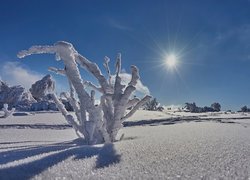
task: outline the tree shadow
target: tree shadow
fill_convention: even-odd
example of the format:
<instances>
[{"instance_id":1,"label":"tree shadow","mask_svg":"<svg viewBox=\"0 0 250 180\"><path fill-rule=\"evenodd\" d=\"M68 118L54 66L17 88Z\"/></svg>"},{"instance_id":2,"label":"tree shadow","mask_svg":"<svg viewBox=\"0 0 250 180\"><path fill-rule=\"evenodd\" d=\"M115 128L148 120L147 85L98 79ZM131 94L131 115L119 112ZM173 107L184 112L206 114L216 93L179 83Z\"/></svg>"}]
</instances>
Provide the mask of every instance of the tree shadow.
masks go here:
<instances>
[{"instance_id":1,"label":"tree shadow","mask_svg":"<svg viewBox=\"0 0 250 180\"><path fill-rule=\"evenodd\" d=\"M97 158L96 164L96 168L103 168L109 166L110 164L114 164L119 163L121 159L121 155L117 153L117 152L114 147L114 144L110 143L106 144L105 144L102 149L101 149Z\"/></svg>"},{"instance_id":2,"label":"tree shadow","mask_svg":"<svg viewBox=\"0 0 250 180\"><path fill-rule=\"evenodd\" d=\"M13 149L20 148L18 149L22 148L33 147L36 145L21 145L19 144L28 143L42 143L40 142L48 143L55 142L53 141L22 141L18 142L6 142L0 143L0 147L2 145L3 145L5 146L1 147L0 148L0 150ZM0 161L1 162L1 158ZM1 166L1 163L0 164Z\"/></svg>"},{"instance_id":3,"label":"tree shadow","mask_svg":"<svg viewBox=\"0 0 250 180\"><path fill-rule=\"evenodd\" d=\"M74 157L75 160L83 159L92 157L97 155L96 168L102 168L110 165L114 163L119 163L121 155L117 154L113 144L106 144L102 147L98 146L90 146L81 140L77 139L76 140L60 143L49 145L48 144L18 149L2 152L0 152L0 175L1 179L29 179L39 174L49 168L61 162L70 157Z\"/></svg>"},{"instance_id":4,"label":"tree shadow","mask_svg":"<svg viewBox=\"0 0 250 180\"><path fill-rule=\"evenodd\" d=\"M54 142L52 141L12 141L8 142L1 142L0 145L4 145L15 144L30 143L31 143L35 142L33 143L41 142Z\"/></svg>"},{"instance_id":5,"label":"tree shadow","mask_svg":"<svg viewBox=\"0 0 250 180\"><path fill-rule=\"evenodd\" d=\"M179 117L177 117L175 118L159 119L144 120L134 121L127 121L123 122L123 126L125 127L142 126L148 125L150 126L167 125L172 125L180 122L184 122L184 120Z\"/></svg>"},{"instance_id":6,"label":"tree shadow","mask_svg":"<svg viewBox=\"0 0 250 180\"><path fill-rule=\"evenodd\" d=\"M52 125L44 124L2 124L1 126L0 124L0 129L27 129L27 128L32 129L44 129L61 130L71 128L72 128L72 126L67 124L50 124Z\"/></svg>"}]
</instances>

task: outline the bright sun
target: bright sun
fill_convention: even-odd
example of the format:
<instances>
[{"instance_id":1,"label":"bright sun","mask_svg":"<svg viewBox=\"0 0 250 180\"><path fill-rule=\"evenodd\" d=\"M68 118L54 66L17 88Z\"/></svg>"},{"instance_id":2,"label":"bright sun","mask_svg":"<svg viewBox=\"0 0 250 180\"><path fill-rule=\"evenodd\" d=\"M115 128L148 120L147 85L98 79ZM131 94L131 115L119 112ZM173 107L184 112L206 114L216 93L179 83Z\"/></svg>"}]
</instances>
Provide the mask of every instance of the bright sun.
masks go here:
<instances>
[{"instance_id":1,"label":"bright sun","mask_svg":"<svg viewBox=\"0 0 250 180\"><path fill-rule=\"evenodd\" d=\"M177 57L173 54L171 54L167 56L166 61L167 66L171 68L175 67L177 63Z\"/></svg>"}]
</instances>

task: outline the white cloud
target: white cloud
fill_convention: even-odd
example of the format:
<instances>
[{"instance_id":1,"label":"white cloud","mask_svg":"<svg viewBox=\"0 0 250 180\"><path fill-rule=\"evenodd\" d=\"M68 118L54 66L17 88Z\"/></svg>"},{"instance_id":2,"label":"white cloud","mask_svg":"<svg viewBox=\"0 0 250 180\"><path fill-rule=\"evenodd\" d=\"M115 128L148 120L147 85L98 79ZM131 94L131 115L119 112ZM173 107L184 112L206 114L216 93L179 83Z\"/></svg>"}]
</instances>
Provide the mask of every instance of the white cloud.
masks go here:
<instances>
[{"instance_id":1,"label":"white cloud","mask_svg":"<svg viewBox=\"0 0 250 180\"><path fill-rule=\"evenodd\" d=\"M136 85L136 88L137 92L147 95L151 94L150 93L150 92L147 86L143 85L141 81L139 80ZM131 75L127 73L121 73L120 76L122 80L121 84L122 83L124 85L128 85L128 83L129 83L131 79ZM112 82L116 81L115 80L115 76L112 76Z\"/></svg>"},{"instance_id":2,"label":"white cloud","mask_svg":"<svg viewBox=\"0 0 250 180\"><path fill-rule=\"evenodd\" d=\"M44 75L37 72L31 70L21 65L20 63L16 62L5 62L1 68L0 66L0 79L6 82L11 86L16 85L22 85L27 91L31 86L32 84L38 80L42 79ZM136 86L136 89L137 93L145 95L149 95L150 93L149 89L139 80ZM131 78L131 75L127 73L124 72L119 75L122 79L122 84L126 85L130 82ZM61 91L63 86L57 83L56 85L57 89ZM112 82L114 82L115 78L115 76L112 77Z\"/></svg>"},{"instance_id":3,"label":"white cloud","mask_svg":"<svg viewBox=\"0 0 250 180\"><path fill-rule=\"evenodd\" d=\"M7 82L10 85L22 85L27 91L31 86L32 84L43 77L43 75L34 71L32 71L22 66L20 63L16 62L8 62L4 63L0 70L0 76L2 80Z\"/></svg>"}]
</instances>

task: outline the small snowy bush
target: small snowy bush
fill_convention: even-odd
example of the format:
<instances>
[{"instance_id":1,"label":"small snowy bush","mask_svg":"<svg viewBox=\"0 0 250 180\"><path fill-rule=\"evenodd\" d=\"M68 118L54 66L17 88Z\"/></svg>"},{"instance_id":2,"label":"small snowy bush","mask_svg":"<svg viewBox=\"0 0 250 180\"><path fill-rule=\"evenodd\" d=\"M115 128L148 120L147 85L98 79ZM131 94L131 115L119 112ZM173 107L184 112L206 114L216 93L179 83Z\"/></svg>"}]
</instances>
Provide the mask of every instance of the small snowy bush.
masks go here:
<instances>
[{"instance_id":1,"label":"small snowy bush","mask_svg":"<svg viewBox=\"0 0 250 180\"><path fill-rule=\"evenodd\" d=\"M153 111L163 111L164 109L161 105L160 107L160 103L156 100L158 99L154 98L153 99L149 101L144 105L144 109L146 110Z\"/></svg>"},{"instance_id":2,"label":"small snowy bush","mask_svg":"<svg viewBox=\"0 0 250 180\"><path fill-rule=\"evenodd\" d=\"M185 108L191 112L194 113L210 112L219 112L221 110L221 106L220 104L215 102L216 103L211 104L211 106L210 107L204 106L206 107L200 107L196 106L196 103L194 102L192 103L185 103Z\"/></svg>"},{"instance_id":3,"label":"small snowy bush","mask_svg":"<svg viewBox=\"0 0 250 180\"><path fill-rule=\"evenodd\" d=\"M215 112L219 112L221 109L221 105L219 103L215 102L216 103L211 104L211 109L212 107Z\"/></svg>"},{"instance_id":4,"label":"small snowy bush","mask_svg":"<svg viewBox=\"0 0 250 180\"><path fill-rule=\"evenodd\" d=\"M29 50L24 50L18 53L18 57L22 58L29 55L46 53L55 54L57 60L61 60L64 62L65 68L61 70L50 66L49 70L66 76L68 80L70 88L70 93L61 93L70 103L74 109L75 117L68 113L68 112L54 92L52 96L59 109L67 120L69 124L71 124L79 136L84 138L89 144L94 144L108 142L114 142L119 129L122 127L122 122L131 116L143 105L150 100L150 96L146 96L140 100L137 98L131 98L132 94L136 89L136 85L139 80L139 69L135 66L131 66L131 79L127 86L123 85L121 82L122 80L120 76L121 68L121 56L119 53L116 62L115 82L113 84L111 79L112 77L109 66L109 58L105 57L104 65L107 72L107 78L102 74L98 66L84 57L75 50L72 44L62 41L60 41L51 46L32 46ZM100 86L96 86L91 82L84 81L81 76L78 67L79 65L86 70L96 78ZM101 93L100 104L96 105L95 102L95 92L97 91ZM86 86L91 87L92 88L91 92L86 91ZM128 107L133 107L128 113L127 110ZM79 103L76 97L76 93L78 97Z\"/></svg>"},{"instance_id":5,"label":"small snowy bush","mask_svg":"<svg viewBox=\"0 0 250 180\"><path fill-rule=\"evenodd\" d=\"M12 115L12 114L15 110L15 108L13 108L10 110L8 110L8 104L4 104L3 106L4 106L2 109L3 112L4 110L4 116L3 114L2 118L6 118L11 115Z\"/></svg>"}]
</instances>

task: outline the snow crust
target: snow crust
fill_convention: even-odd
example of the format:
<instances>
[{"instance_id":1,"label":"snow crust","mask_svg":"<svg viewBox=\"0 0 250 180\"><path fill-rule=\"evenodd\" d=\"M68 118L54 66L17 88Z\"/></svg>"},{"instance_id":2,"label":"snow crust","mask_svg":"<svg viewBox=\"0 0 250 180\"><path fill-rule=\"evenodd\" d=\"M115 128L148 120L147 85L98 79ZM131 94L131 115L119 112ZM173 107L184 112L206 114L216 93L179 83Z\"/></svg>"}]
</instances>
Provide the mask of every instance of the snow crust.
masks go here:
<instances>
[{"instance_id":1,"label":"snow crust","mask_svg":"<svg viewBox=\"0 0 250 180\"><path fill-rule=\"evenodd\" d=\"M181 116L180 120L171 125L153 124L146 126L136 126L124 128L118 133L118 137L125 135L122 141L115 142L114 144L88 146L78 139L74 131L66 122L61 113L43 113L27 116L12 116L6 119L1 119L0 124L0 179L117 179L250 179L250 119L249 114L218 114L217 117L224 118L222 123L216 119L214 115L204 113L201 122L187 121L184 119L190 117L196 120L196 117L187 116L183 116L179 113L167 114L157 112L137 111L128 121L132 122L149 121L154 120L156 123L158 119L169 121Z\"/></svg>"}]
</instances>

